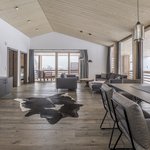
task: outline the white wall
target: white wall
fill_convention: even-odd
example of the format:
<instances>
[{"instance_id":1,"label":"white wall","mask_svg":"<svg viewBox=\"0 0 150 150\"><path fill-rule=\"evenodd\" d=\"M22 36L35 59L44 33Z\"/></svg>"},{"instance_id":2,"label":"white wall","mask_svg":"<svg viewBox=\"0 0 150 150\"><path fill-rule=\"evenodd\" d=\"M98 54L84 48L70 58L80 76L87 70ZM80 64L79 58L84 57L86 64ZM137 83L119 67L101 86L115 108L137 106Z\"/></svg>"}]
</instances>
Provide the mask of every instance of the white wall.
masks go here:
<instances>
[{"instance_id":1,"label":"white wall","mask_svg":"<svg viewBox=\"0 0 150 150\"><path fill-rule=\"evenodd\" d=\"M0 20L0 76L7 76L7 47L9 47L18 50L18 78L18 86L20 83L20 51L27 53L30 47L30 38L29 38L25 35L7 23L1 19Z\"/></svg>"},{"instance_id":2,"label":"white wall","mask_svg":"<svg viewBox=\"0 0 150 150\"><path fill-rule=\"evenodd\" d=\"M108 50L107 47L96 44L82 40L75 38L62 34L54 32L50 33L39 36L32 38L31 39L31 43L30 48L33 49L87 49L88 51L88 57L94 62L90 63L89 64L89 77L94 78L96 73L97 74L102 72L104 73L106 72L107 54Z\"/></svg>"}]
</instances>

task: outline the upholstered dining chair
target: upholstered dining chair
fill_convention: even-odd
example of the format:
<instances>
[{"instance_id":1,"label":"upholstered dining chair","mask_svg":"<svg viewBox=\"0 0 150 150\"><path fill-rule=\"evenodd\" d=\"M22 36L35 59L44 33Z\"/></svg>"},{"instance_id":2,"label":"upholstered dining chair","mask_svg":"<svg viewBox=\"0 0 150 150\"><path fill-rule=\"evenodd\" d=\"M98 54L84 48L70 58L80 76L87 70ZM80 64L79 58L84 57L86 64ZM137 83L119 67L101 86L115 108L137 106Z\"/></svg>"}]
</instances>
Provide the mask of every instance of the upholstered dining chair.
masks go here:
<instances>
[{"instance_id":1,"label":"upholstered dining chair","mask_svg":"<svg viewBox=\"0 0 150 150\"><path fill-rule=\"evenodd\" d=\"M113 147L109 149L115 149L120 138L121 138L122 134L124 134L131 143L132 149L135 150L150 150L150 120L145 119L144 115L139 105L133 101L122 95L116 92L114 92L112 100L112 104L114 112L114 113L117 123L118 128L120 132L120 134Z\"/></svg>"},{"instance_id":2,"label":"upholstered dining chair","mask_svg":"<svg viewBox=\"0 0 150 150\"><path fill-rule=\"evenodd\" d=\"M102 84L101 88L100 89L102 100L105 111L106 111L103 118L101 123L100 126L101 129L111 129L109 128L104 128L102 127L105 120L108 114L110 115L113 121L114 121L114 116L112 106L111 100L113 93L113 88L110 87L106 84Z\"/></svg>"},{"instance_id":3,"label":"upholstered dining chair","mask_svg":"<svg viewBox=\"0 0 150 150\"><path fill-rule=\"evenodd\" d=\"M142 101L139 99L138 99L130 94L123 91L117 90L117 92L118 92L124 96L130 99L131 99L139 104L142 109L142 110L144 114L145 118L150 118L150 104L146 103L147 102ZM141 82L141 80L139 79L126 79L118 80L118 82L116 79L112 80L111 79L111 84L121 83L122 80L122 83L127 84L140 84Z\"/></svg>"},{"instance_id":4,"label":"upholstered dining chair","mask_svg":"<svg viewBox=\"0 0 150 150\"><path fill-rule=\"evenodd\" d=\"M103 105L105 109L105 111L106 111L104 116L100 125L100 129L109 129L113 130L111 132L110 140L109 141L109 145L108 147L110 148L113 135L114 131L114 129L117 129L116 124L116 119L115 117L113 108L111 100L113 95L114 89L107 85L108 84L103 84L100 89L102 98ZM106 128L102 127L106 117L108 114L109 114L113 122L113 126L108 128Z\"/></svg>"}]
</instances>

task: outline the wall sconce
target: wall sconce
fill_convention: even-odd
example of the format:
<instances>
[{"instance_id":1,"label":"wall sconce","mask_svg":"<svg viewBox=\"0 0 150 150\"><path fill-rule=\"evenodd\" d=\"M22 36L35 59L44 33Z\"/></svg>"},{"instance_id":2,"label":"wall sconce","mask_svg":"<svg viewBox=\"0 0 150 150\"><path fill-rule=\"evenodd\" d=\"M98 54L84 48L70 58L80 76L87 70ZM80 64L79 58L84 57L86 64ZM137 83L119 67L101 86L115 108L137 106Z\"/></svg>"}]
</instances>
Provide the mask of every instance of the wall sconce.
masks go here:
<instances>
[{"instance_id":1,"label":"wall sconce","mask_svg":"<svg viewBox=\"0 0 150 150\"><path fill-rule=\"evenodd\" d=\"M92 63L93 61L92 60L88 60L88 63Z\"/></svg>"}]
</instances>

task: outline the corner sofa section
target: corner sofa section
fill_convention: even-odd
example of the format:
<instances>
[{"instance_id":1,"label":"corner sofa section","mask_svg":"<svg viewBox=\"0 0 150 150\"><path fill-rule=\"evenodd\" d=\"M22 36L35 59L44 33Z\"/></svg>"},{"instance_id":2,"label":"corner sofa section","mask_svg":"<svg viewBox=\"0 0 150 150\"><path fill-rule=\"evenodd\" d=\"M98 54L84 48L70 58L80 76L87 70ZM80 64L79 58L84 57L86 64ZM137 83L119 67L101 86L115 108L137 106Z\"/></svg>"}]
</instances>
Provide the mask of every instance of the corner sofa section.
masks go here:
<instances>
[{"instance_id":1,"label":"corner sofa section","mask_svg":"<svg viewBox=\"0 0 150 150\"><path fill-rule=\"evenodd\" d=\"M101 74L97 74L95 75L95 79L96 81L103 80L110 82L108 81L111 79L117 79L115 80L120 79L127 79L127 75L123 75L114 73L109 73L105 74L107 73L103 73Z\"/></svg>"},{"instance_id":2,"label":"corner sofa section","mask_svg":"<svg viewBox=\"0 0 150 150\"><path fill-rule=\"evenodd\" d=\"M100 74L96 74L95 77L95 81L91 82L90 83L90 87L93 93L94 92L99 92L100 90L101 85L104 83L110 83L111 80L115 80L116 82L122 80L123 79L127 79L127 75L124 75L112 73L109 73L105 74L107 73L104 73Z\"/></svg>"}]
</instances>

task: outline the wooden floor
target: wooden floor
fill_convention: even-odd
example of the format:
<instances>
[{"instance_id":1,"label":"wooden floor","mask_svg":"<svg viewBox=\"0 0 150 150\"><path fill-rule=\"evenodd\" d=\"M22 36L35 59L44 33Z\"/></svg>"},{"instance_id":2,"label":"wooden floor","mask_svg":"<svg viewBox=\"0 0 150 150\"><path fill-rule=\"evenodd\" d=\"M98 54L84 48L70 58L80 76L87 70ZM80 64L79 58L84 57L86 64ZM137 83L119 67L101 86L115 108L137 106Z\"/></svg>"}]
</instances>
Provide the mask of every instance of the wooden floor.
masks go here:
<instances>
[{"instance_id":1,"label":"wooden floor","mask_svg":"<svg viewBox=\"0 0 150 150\"><path fill-rule=\"evenodd\" d=\"M20 111L19 105L20 104L13 100L15 98L24 98L32 96L40 96L44 97L58 93L55 87L55 83L44 83L39 83L24 85L20 87L13 89L13 92L0 100L0 150L107 150L111 130L100 130L99 126L105 112L102 105L101 98L99 94L93 94L92 96L90 89L79 83L78 88L76 92L72 91L62 90L58 90L58 92L68 92L69 94L77 100L77 102L84 105L79 111L79 118L64 118L60 120L57 124L53 125L49 124L45 119L41 119L38 114L27 118L23 116L25 113ZM128 145L127 141L124 137L119 143L119 148ZM104 126L107 127L112 125L111 119L107 119ZM114 138L118 137L119 132L115 129L115 136Z\"/></svg>"}]
</instances>

